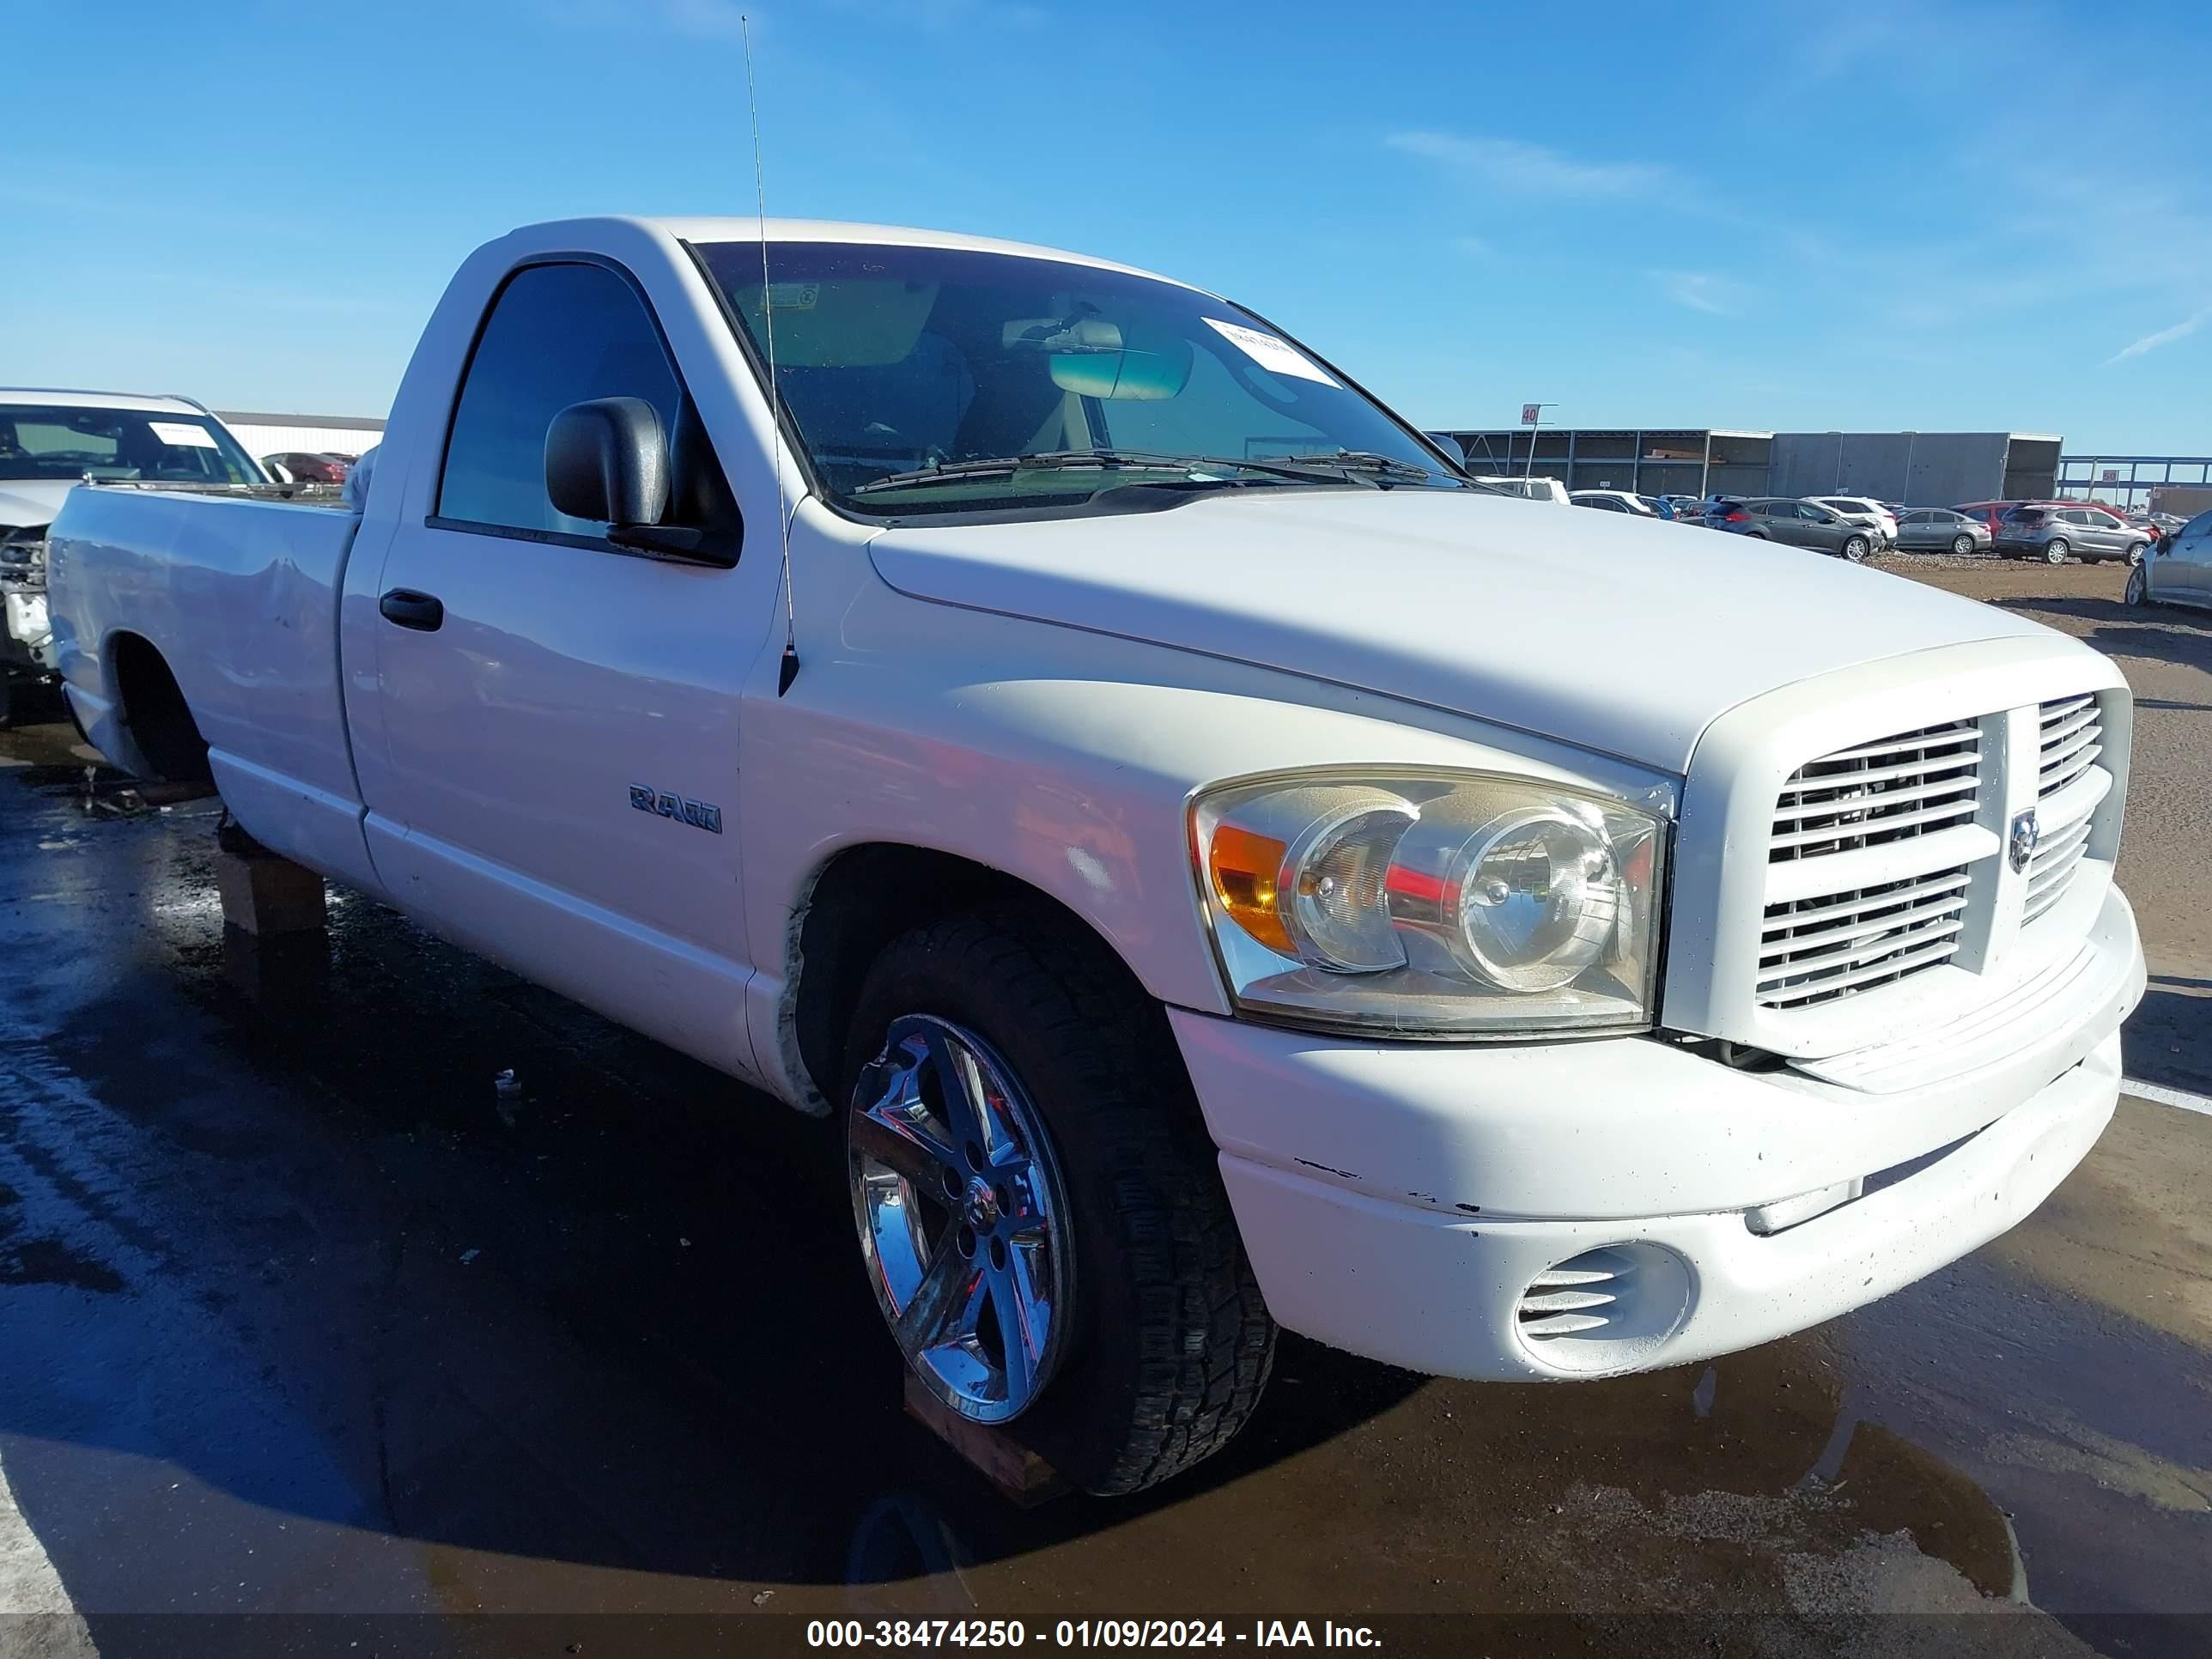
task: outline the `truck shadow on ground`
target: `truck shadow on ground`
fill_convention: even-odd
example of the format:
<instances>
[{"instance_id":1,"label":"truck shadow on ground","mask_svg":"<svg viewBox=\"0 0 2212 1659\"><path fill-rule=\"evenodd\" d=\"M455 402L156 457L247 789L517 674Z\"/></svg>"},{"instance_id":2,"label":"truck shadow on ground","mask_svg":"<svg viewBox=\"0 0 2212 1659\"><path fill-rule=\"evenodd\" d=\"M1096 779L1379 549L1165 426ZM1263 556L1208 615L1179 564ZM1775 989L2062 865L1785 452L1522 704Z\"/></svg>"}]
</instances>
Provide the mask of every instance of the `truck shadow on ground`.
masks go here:
<instances>
[{"instance_id":1,"label":"truck shadow on ground","mask_svg":"<svg viewBox=\"0 0 2212 1659\"><path fill-rule=\"evenodd\" d=\"M699 1607L750 1607L760 1586L782 1592L777 1608L954 1616L982 1604L1227 1612L1295 1604L1324 1582L1378 1609L1572 1606L1591 1577L1729 1598L1776 1583L1775 1552L1841 1556L1870 1532L1905 1530L1990 1594L2011 1582L2003 1524L1980 1489L1940 1460L1856 1416L1820 1343L1796 1339L1705 1367L1569 1387L1437 1383L1285 1337L1262 1412L1225 1455L1151 1494L1014 1509L900 1410L898 1365L859 1273L835 1133L423 934L387 910L340 896L328 936L263 947L222 927L206 884L212 813L76 822L69 857L114 857L81 901L15 909L10 951L54 963L21 1003L41 1038L37 1066L16 1070L0 1109L0 1170L56 1170L96 1146L102 1170L0 1192L0 1279L72 1299L35 1346L0 1364L0 1429L160 1458L257 1509L408 1540L435 1583L481 1605L633 1607L641 1582L690 1581ZM20 889L29 847L52 853L60 830L18 812L0 822L0 872Z\"/></svg>"},{"instance_id":2,"label":"truck shadow on ground","mask_svg":"<svg viewBox=\"0 0 2212 1659\"><path fill-rule=\"evenodd\" d=\"M2212 1023L2212 981L2152 974L2143 1000L2122 1031L2125 1075L2143 1082L2194 1091L2212 1091L2212 1061L2208 1061L2202 1034Z\"/></svg>"}]
</instances>

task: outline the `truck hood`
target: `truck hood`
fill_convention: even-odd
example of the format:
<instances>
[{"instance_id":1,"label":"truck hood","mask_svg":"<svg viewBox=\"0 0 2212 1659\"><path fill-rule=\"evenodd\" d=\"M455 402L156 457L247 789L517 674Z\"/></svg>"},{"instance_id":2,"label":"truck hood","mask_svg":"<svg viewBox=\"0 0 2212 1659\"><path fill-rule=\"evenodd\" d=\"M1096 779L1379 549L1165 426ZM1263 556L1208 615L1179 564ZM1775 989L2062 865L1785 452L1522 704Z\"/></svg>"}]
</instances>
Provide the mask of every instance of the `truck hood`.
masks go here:
<instances>
[{"instance_id":1,"label":"truck hood","mask_svg":"<svg viewBox=\"0 0 2212 1659\"><path fill-rule=\"evenodd\" d=\"M2008 636L2061 636L2004 611L1818 554L1694 526L1647 521L1478 493L1406 489L1222 493L1159 513L1006 523L899 526L869 544L875 568L895 589L920 599L1074 627L1251 663L1416 702L1680 773L1705 725L1729 708L1780 686L1869 660L1965 641Z\"/></svg>"},{"instance_id":2,"label":"truck hood","mask_svg":"<svg viewBox=\"0 0 2212 1659\"><path fill-rule=\"evenodd\" d=\"M57 516L64 496L75 485L75 481L0 481L0 529L49 524Z\"/></svg>"}]
</instances>

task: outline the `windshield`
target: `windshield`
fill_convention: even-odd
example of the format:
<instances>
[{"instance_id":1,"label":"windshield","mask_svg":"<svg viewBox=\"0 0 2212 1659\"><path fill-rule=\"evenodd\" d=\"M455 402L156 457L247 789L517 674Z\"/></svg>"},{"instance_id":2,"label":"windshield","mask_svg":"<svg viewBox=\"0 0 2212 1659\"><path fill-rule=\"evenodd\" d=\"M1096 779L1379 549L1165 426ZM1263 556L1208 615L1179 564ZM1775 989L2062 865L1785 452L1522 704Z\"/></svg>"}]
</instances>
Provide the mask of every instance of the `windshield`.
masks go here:
<instances>
[{"instance_id":1,"label":"windshield","mask_svg":"<svg viewBox=\"0 0 2212 1659\"><path fill-rule=\"evenodd\" d=\"M1468 487L1407 428L1247 312L1173 283L1076 264L970 250L881 245L778 242L769 245L777 382L818 477L842 505L890 516L1080 501L1131 484L1267 488ZM767 358L759 243L720 243L697 249L761 359ZM1285 458L1314 459L1308 467L1237 465ZM1104 449L1128 459L1102 467L1094 454Z\"/></svg>"},{"instance_id":2,"label":"windshield","mask_svg":"<svg viewBox=\"0 0 2212 1659\"><path fill-rule=\"evenodd\" d=\"M74 481L89 478L187 483L255 483L264 482L263 473L222 426L204 415L89 407L0 404L0 481Z\"/></svg>"}]
</instances>

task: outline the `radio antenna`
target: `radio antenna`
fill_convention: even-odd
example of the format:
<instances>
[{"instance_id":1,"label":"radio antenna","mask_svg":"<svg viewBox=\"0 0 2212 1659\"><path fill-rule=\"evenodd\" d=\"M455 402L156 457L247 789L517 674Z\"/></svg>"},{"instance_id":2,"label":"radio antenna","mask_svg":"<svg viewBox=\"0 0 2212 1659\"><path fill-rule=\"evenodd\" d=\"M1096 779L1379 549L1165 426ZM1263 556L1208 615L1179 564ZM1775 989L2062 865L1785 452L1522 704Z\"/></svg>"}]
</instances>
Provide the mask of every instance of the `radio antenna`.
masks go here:
<instances>
[{"instance_id":1,"label":"radio antenna","mask_svg":"<svg viewBox=\"0 0 2212 1659\"><path fill-rule=\"evenodd\" d=\"M781 576L786 605L787 633L778 674L778 696L787 694L800 666L795 644L795 618L790 550L789 514L785 497L783 475L782 402L777 371L761 143L748 15L739 15L746 70L749 108L756 172L757 215L760 241L763 289L763 332L765 336L775 470L776 474Z\"/></svg>"}]
</instances>

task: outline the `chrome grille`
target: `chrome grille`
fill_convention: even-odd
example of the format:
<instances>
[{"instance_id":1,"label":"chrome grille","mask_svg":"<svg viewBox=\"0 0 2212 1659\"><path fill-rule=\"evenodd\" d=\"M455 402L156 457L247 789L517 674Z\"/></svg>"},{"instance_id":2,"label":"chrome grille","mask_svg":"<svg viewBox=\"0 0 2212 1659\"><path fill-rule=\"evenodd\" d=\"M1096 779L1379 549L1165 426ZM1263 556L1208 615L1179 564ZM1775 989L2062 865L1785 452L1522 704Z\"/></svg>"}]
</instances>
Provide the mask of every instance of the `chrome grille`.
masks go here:
<instances>
[{"instance_id":1,"label":"chrome grille","mask_svg":"<svg viewBox=\"0 0 2212 1659\"><path fill-rule=\"evenodd\" d=\"M1770 860L1776 862L1820 857L1923 835L1974 820L1978 805L1981 731L1976 722L1962 721L1914 730L1808 761L1785 781L1778 800L1770 842Z\"/></svg>"},{"instance_id":2,"label":"chrome grille","mask_svg":"<svg viewBox=\"0 0 2212 1659\"><path fill-rule=\"evenodd\" d=\"M2063 793L2087 774L2104 751L2101 708L2093 694L2044 703L2039 708L2039 811L2046 813L2053 802L2063 805ZM2093 823L2087 807L2079 815L2044 821L2041 838L2028 866L2022 925L2036 921L2065 895L2086 850Z\"/></svg>"},{"instance_id":3,"label":"chrome grille","mask_svg":"<svg viewBox=\"0 0 2212 1659\"><path fill-rule=\"evenodd\" d=\"M2040 844L2027 869L2028 883L2023 913L2023 925L2033 921L2063 897L2079 865L2089 839L2090 822L2086 818Z\"/></svg>"},{"instance_id":4,"label":"chrome grille","mask_svg":"<svg viewBox=\"0 0 2212 1659\"><path fill-rule=\"evenodd\" d=\"M1960 866L1932 873L1832 895L1766 906L1760 951L1757 993L1760 1003L1777 1008L1798 1007L1870 989L1946 961L1957 951L1969 895L1970 871Z\"/></svg>"},{"instance_id":5,"label":"chrome grille","mask_svg":"<svg viewBox=\"0 0 2212 1659\"><path fill-rule=\"evenodd\" d=\"M2126 693L2118 688L2059 696L2056 688L1991 702L1907 709L1880 725L1827 723L1829 749L1807 759L1808 747L1761 757L1771 811L1749 800L1753 859L1760 827L1769 835L1762 881L1726 904L1719 998L1701 1015L1716 1036L1736 1036L1788 1055L1829 1054L1854 1042L1888 1041L1921 997L1936 1011L1973 1007L1985 975L1993 991L2076 950L2111 872L2127 744ZM2030 813L2035 830L2025 866L2015 870L2010 854L2027 848Z\"/></svg>"},{"instance_id":6,"label":"chrome grille","mask_svg":"<svg viewBox=\"0 0 2212 1659\"><path fill-rule=\"evenodd\" d=\"M2040 762L2039 799L2047 800L2086 772L2103 751L2103 730L2100 706L2092 694L2040 705Z\"/></svg>"},{"instance_id":7,"label":"chrome grille","mask_svg":"<svg viewBox=\"0 0 2212 1659\"><path fill-rule=\"evenodd\" d=\"M1767 1008L1795 1009L1863 992L1946 962L1958 951L1970 894L1970 872L1965 866L1938 865L1875 883L1846 886L1765 905L1754 994ZM1848 854L1974 823L1982 785L1982 726L1965 720L1910 730L1809 760L1790 775L1779 792L1770 837L1769 861L1780 866Z\"/></svg>"}]
</instances>

